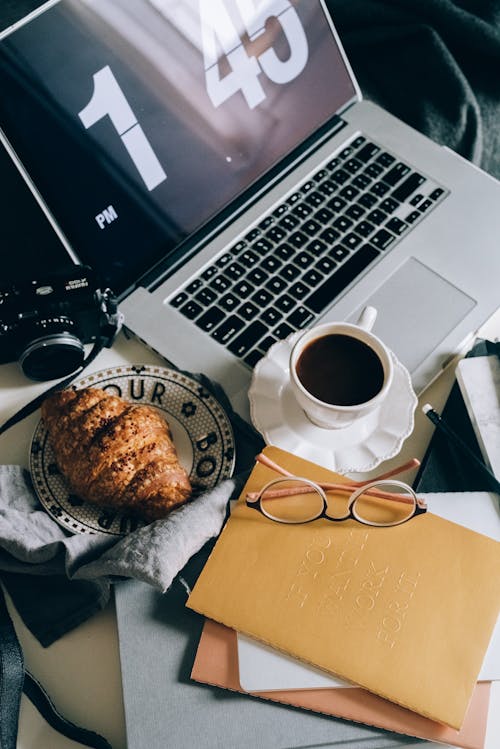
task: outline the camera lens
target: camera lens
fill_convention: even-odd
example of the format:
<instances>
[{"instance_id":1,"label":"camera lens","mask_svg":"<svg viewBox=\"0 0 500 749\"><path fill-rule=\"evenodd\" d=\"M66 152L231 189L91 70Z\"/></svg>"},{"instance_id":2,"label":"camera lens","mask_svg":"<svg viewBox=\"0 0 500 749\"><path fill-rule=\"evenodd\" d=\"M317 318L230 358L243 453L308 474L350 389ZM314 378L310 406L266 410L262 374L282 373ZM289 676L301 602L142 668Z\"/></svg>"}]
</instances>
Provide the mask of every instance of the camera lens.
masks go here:
<instances>
[{"instance_id":1,"label":"camera lens","mask_svg":"<svg viewBox=\"0 0 500 749\"><path fill-rule=\"evenodd\" d=\"M46 336L30 342L22 352L19 358L21 367L25 375L31 379L41 381L59 378L72 373L83 363L85 353L83 344L77 337L67 332L62 332Z\"/></svg>"}]
</instances>

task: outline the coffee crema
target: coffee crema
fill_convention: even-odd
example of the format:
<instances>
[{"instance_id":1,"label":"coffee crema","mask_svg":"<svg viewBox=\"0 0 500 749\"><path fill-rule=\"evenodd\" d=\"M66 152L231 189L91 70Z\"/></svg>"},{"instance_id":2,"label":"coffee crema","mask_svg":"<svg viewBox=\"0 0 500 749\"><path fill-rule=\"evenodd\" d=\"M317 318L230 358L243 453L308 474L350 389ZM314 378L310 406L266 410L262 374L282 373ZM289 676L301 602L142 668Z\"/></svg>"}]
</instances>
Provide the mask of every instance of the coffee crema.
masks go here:
<instances>
[{"instance_id":1,"label":"coffee crema","mask_svg":"<svg viewBox=\"0 0 500 749\"><path fill-rule=\"evenodd\" d=\"M321 401L332 405L349 406L360 405L370 400L380 392L384 383L384 371L382 363L376 352L368 345L352 336L341 334L329 334L318 338L310 342L301 353L296 364L296 371L299 381L308 392Z\"/></svg>"}]
</instances>

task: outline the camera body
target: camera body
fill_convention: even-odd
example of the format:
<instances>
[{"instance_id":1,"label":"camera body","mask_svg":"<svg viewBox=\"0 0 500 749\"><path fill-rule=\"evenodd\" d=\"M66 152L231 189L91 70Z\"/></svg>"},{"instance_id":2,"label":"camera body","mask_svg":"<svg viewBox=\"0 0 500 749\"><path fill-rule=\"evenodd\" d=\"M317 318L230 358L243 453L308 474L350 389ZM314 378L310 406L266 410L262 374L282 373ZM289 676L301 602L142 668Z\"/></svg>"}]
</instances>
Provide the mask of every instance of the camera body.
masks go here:
<instances>
[{"instance_id":1,"label":"camera body","mask_svg":"<svg viewBox=\"0 0 500 749\"><path fill-rule=\"evenodd\" d=\"M57 378L71 373L81 366L85 356L84 344L98 342L103 346L110 347L121 326L122 317L118 309L116 298L109 289L101 290L95 272L87 266L75 265L56 272L45 278L18 281L7 285L0 285L0 364L19 360L23 372L33 380L45 380Z\"/></svg>"}]
</instances>

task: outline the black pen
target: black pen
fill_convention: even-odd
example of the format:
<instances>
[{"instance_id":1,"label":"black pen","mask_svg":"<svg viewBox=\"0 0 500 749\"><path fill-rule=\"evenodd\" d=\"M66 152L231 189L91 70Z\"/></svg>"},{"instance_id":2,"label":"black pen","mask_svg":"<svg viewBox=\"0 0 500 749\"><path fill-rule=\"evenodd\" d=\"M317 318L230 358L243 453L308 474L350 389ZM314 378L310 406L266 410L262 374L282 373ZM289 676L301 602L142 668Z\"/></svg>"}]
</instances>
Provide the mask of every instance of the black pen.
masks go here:
<instances>
[{"instance_id":1,"label":"black pen","mask_svg":"<svg viewBox=\"0 0 500 749\"><path fill-rule=\"evenodd\" d=\"M459 437L433 408L430 404L425 404L422 408L423 412L441 432L465 454L483 475L487 481L491 491L500 494L500 482L484 463L478 457L463 440Z\"/></svg>"}]
</instances>

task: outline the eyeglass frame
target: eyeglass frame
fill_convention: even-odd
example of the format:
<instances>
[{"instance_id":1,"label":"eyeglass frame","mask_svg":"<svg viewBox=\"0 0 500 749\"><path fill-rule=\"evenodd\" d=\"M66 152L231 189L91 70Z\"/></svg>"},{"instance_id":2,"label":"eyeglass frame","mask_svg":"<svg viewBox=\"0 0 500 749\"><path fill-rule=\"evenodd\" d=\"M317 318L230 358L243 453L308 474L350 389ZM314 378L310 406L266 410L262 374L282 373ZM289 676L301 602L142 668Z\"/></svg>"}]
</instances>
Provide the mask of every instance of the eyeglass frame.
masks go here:
<instances>
[{"instance_id":1,"label":"eyeglass frame","mask_svg":"<svg viewBox=\"0 0 500 749\"><path fill-rule=\"evenodd\" d=\"M373 527L395 527L401 525L418 516L427 512L427 504L419 498L411 486L398 480L378 479L353 489L348 502L348 513L342 517L333 517L327 514L328 502L325 490L318 484L310 479L292 475L290 476L282 476L271 480L261 489L255 499L246 498L247 507L257 510L266 518L282 524L299 525L315 521L322 518L334 522L342 522L349 519L353 519L361 524ZM281 519L270 515L261 506L263 495L272 485L287 481L301 481L311 486L319 494L323 501L323 510L314 517L306 520L293 520ZM413 513L403 520L391 523L380 523L367 521L357 516L354 510L355 501L369 489L374 487L389 484L401 487L410 493L414 500ZM347 483L346 489L350 488Z\"/></svg>"}]
</instances>

